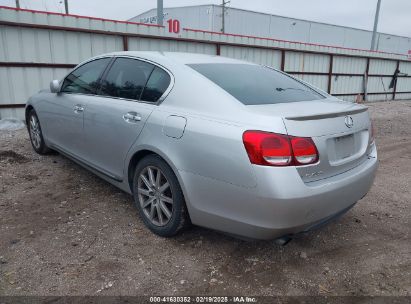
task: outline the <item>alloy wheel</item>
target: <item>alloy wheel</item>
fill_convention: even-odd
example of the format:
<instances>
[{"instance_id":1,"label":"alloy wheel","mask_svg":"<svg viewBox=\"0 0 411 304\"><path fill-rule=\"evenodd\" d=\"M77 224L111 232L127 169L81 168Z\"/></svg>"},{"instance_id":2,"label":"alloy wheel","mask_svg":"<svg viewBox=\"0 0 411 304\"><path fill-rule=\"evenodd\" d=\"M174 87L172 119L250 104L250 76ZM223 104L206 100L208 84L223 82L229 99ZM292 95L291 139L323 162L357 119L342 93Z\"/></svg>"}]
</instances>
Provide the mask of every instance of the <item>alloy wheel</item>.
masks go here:
<instances>
[{"instance_id":1,"label":"alloy wheel","mask_svg":"<svg viewBox=\"0 0 411 304\"><path fill-rule=\"evenodd\" d=\"M138 178L137 187L137 191L139 202L144 213L148 220L153 224L157 226L165 226L171 219L173 211L173 198L171 188L168 180L160 168L153 166L146 166L141 172Z\"/></svg>"},{"instance_id":2,"label":"alloy wheel","mask_svg":"<svg viewBox=\"0 0 411 304\"><path fill-rule=\"evenodd\" d=\"M30 137L33 145L36 149L40 149L42 140L41 137L41 132L39 122L36 116L35 115L31 115L29 125L30 123Z\"/></svg>"}]
</instances>

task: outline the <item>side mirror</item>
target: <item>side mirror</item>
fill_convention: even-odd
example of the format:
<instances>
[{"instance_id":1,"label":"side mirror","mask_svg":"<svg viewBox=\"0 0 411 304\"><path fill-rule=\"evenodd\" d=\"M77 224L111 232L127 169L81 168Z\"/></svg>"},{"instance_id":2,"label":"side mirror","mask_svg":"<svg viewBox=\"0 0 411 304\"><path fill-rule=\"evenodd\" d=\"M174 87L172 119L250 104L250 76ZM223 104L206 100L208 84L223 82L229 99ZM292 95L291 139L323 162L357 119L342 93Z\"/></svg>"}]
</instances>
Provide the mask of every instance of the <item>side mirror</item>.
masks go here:
<instances>
[{"instance_id":1,"label":"side mirror","mask_svg":"<svg viewBox=\"0 0 411 304\"><path fill-rule=\"evenodd\" d=\"M50 82L50 91L53 93L58 93L60 88L60 85L59 80L54 80Z\"/></svg>"}]
</instances>

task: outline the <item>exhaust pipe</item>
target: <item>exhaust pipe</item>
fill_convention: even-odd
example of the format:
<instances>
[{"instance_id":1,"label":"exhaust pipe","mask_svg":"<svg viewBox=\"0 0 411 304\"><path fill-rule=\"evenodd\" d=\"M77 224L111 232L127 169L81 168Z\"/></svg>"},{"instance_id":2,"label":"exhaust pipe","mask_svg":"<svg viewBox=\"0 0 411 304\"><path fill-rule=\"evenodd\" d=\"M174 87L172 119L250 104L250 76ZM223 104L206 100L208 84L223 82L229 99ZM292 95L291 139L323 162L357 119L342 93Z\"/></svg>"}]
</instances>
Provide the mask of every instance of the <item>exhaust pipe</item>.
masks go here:
<instances>
[{"instance_id":1,"label":"exhaust pipe","mask_svg":"<svg viewBox=\"0 0 411 304\"><path fill-rule=\"evenodd\" d=\"M286 246L292 239L292 237L288 236L285 236L278 238L274 240L275 244L279 245L280 246Z\"/></svg>"}]
</instances>

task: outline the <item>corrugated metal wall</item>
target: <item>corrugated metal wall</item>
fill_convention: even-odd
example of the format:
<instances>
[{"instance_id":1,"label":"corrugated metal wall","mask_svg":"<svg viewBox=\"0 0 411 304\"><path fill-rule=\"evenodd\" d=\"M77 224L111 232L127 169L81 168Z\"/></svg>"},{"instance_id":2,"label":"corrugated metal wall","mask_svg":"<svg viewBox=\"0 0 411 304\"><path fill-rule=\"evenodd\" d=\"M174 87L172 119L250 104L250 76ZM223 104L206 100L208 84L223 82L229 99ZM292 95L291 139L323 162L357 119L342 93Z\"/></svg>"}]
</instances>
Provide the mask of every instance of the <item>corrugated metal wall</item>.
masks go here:
<instances>
[{"instance_id":1,"label":"corrugated metal wall","mask_svg":"<svg viewBox=\"0 0 411 304\"><path fill-rule=\"evenodd\" d=\"M37 92L41 89L48 88L51 79L62 79L69 71L69 69L61 68L42 68L20 67L0 67L0 103L18 104L27 100L29 96ZM23 113L22 109L16 108L4 108L0 110L0 118L13 117L23 118Z\"/></svg>"},{"instance_id":2,"label":"corrugated metal wall","mask_svg":"<svg viewBox=\"0 0 411 304\"><path fill-rule=\"evenodd\" d=\"M264 49L254 49L245 47L227 46L221 46L221 51L220 55L222 56L234 58L251 62L255 63L270 66L279 69L281 68L281 51L276 50Z\"/></svg>"},{"instance_id":3,"label":"corrugated metal wall","mask_svg":"<svg viewBox=\"0 0 411 304\"><path fill-rule=\"evenodd\" d=\"M406 56L394 54L352 50L299 43L287 42L269 39L185 29L177 34L168 33L166 27L161 27L75 16L18 10L0 7L0 118L11 117L23 118L23 106L28 97L41 89L48 88L50 80L63 78L73 66L92 56L113 51L130 50L178 51L221 55L270 66L283 70L343 99L354 101L357 94L364 94L364 81L368 78L367 91L369 100L405 99L411 97L411 77L399 77L396 87L388 89L397 68L411 76L411 63Z\"/></svg>"},{"instance_id":4,"label":"corrugated metal wall","mask_svg":"<svg viewBox=\"0 0 411 304\"><path fill-rule=\"evenodd\" d=\"M54 63L77 64L86 59L96 55L113 51L119 51L123 50L122 37L110 35L62 31L55 31L6 26L0 26L0 36L2 43L2 47L0 47L0 61L11 62L41 62Z\"/></svg>"},{"instance_id":5,"label":"corrugated metal wall","mask_svg":"<svg viewBox=\"0 0 411 304\"><path fill-rule=\"evenodd\" d=\"M164 40L145 38L141 38L131 37L128 41L128 50L133 51L159 51L182 52L200 53L209 54L216 54L216 48L214 45L210 44L191 42L185 42L170 40Z\"/></svg>"},{"instance_id":6,"label":"corrugated metal wall","mask_svg":"<svg viewBox=\"0 0 411 304\"><path fill-rule=\"evenodd\" d=\"M280 16L246 10L230 7L225 7L225 31L229 33L247 35L251 35L261 37L270 37L279 39L345 47L349 48L366 49L371 46L372 32L360 29ZM184 27L213 31L220 31L222 27L222 7L217 5L195 5L182 7L164 8L165 20L172 19L178 19ZM411 38L389 34L377 33L376 45L378 50L389 52L402 53L407 53L411 48ZM152 9L130 19L130 21L141 22L156 22L156 9Z\"/></svg>"}]
</instances>

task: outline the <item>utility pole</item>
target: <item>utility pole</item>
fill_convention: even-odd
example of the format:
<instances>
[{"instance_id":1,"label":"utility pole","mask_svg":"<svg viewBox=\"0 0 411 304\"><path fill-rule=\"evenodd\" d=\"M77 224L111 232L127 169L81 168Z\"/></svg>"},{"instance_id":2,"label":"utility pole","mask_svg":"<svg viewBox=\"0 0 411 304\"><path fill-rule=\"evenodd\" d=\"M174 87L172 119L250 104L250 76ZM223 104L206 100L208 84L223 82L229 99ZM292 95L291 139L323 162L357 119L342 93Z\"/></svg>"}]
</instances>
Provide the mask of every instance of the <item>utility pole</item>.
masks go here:
<instances>
[{"instance_id":1,"label":"utility pole","mask_svg":"<svg viewBox=\"0 0 411 304\"><path fill-rule=\"evenodd\" d=\"M69 14L68 1L69 0L64 0L65 8L65 13L68 14Z\"/></svg>"},{"instance_id":2,"label":"utility pole","mask_svg":"<svg viewBox=\"0 0 411 304\"><path fill-rule=\"evenodd\" d=\"M163 26L163 0L157 0L157 23L158 25Z\"/></svg>"},{"instance_id":3,"label":"utility pole","mask_svg":"<svg viewBox=\"0 0 411 304\"><path fill-rule=\"evenodd\" d=\"M222 25L221 32L224 33L225 33L225 16L226 8L226 4L230 3L230 1L228 1L222 0Z\"/></svg>"},{"instance_id":4,"label":"utility pole","mask_svg":"<svg viewBox=\"0 0 411 304\"><path fill-rule=\"evenodd\" d=\"M371 46L371 50L376 50L375 43L376 45L376 38L378 25L380 9L381 4L381 0L378 0L377 5L375 17L374 24L372 39Z\"/></svg>"},{"instance_id":5,"label":"utility pole","mask_svg":"<svg viewBox=\"0 0 411 304\"><path fill-rule=\"evenodd\" d=\"M20 9L20 1L18 0L14 1L16 2L16 8Z\"/></svg>"}]
</instances>

